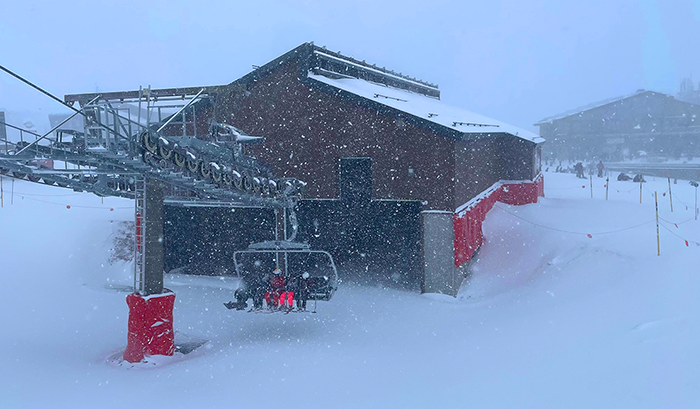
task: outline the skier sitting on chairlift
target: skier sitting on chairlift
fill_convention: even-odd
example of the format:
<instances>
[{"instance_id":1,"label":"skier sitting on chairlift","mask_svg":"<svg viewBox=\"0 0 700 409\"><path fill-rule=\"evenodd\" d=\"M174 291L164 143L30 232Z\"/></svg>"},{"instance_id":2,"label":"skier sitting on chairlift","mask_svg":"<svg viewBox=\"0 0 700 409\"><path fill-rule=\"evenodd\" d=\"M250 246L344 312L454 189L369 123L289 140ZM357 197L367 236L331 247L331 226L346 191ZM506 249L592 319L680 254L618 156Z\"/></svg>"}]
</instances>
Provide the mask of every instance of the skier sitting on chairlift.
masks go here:
<instances>
[{"instance_id":1,"label":"skier sitting on chairlift","mask_svg":"<svg viewBox=\"0 0 700 409\"><path fill-rule=\"evenodd\" d=\"M310 294L310 289L311 283L310 276L308 272L304 272L301 277L297 279L295 285L297 297L297 311L306 311L306 304Z\"/></svg>"},{"instance_id":2,"label":"skier sitting on chairlift","mask_svg":"<svg viewBox=\"0 0 700 409\"><path fill-rule=\"evenodd\" d=\"M264 291L264 284L259 276L250 272L244 272L242 275L242 285L233 293L236 300L223 304L229 309L244 310L247 306L247 300L252 297L253 301L253 308L257 310L261 309Z\"/></svg>"},{"instance_id":3,"label":"skier sitting on chairlift","mask_svg":"<svg viewBox=\"0 0 700 409\"><path fill-rule=\"evenodd\" d=\"M266 280L269 286L268 290L264 295L268 308L273 309L277 309L284 305L286 300L283 298L290 297L290 305L293 298L293 291L290 295L285 289L286 283L285 277L282 275L282 271L277 267L273 272L273 276Z\"/></svg>"}]
</instances>

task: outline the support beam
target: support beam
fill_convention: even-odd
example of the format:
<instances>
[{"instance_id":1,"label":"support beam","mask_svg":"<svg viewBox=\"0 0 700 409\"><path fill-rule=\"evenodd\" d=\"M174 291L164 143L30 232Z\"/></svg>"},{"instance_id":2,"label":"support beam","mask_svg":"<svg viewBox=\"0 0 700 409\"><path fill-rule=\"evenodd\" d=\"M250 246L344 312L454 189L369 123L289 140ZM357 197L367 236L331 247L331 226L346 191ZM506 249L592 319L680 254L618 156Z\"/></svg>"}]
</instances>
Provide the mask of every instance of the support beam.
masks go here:
<instances>
[{"instance_id":1,"label":"support beam","mask_svg":"<svg viewBox=\"0 0 700 409\"><path fill-rule=\"evenodd\" d=\"M287 239L286 228L286 209L275 209L276 224L275 231L275 241L283 241ZM276 267L281 269L285 274L287 273L286 268L286 255L282 255L281 253L275 253Z\"/></svg>"},{"instance_id":2,"label":"support beam","mask_svg":"<svg viewBox=\"0 0 700 409\"><path fill-rule=\"evenodd\" d=\"M164 268L163 225L164 195L162 182L152 178L146 178L145 219L143 222L145 227L144 235L145 247L145 263L143 289L142 295L162 294L163 290Z\"/></svg>"}]
</instances>

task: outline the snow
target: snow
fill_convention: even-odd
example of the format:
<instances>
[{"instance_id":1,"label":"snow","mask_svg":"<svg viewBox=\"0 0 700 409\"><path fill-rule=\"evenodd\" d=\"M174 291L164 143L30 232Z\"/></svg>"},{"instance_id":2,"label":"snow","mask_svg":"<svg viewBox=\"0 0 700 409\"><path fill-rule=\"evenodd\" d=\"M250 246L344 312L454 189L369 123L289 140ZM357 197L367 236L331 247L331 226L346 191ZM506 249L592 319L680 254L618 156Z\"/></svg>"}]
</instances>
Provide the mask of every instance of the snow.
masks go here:
<instances>
[{"instance_id":1,"label":"snow","mask_svg":"<svg viewBox=\"0 0 700 409\"><path fill-rule=\"evenodd\" d=\"M509 133L523 139L537 143L545 142L543 138L531 132L478 114L459 108L451 106L437 99L420 94L367 81L353 78L332 79L321 75L317 75L310 72L308 78L324 83L367 99L402 111L423 119L446 127L467 134ZM454 125L455 123L464 123L465 125ZM466 125L468 123L477 125Z\"/></svg>"},{"instance_id":2,"label":"snow","mask_svg":"<svg viewBox=\"0 0 700 409\"><path fill-rule=\"evenodd\" d=\"M257 407L267 403L314 408L341 407L421 408L464 407L491 408L693 408L699 406L700 360L696 345L700 332L700 275L697 270L700 253L700 223L693 220L694 189L686 181L673 185L674 213L669 210L666 179L649 180L644 186L643 204L639 204L638 183L611 181L607 202L603 179L593 178L594 199L590 198L589 182L567 174L546 173L546 197L537 204L519 207L497 204L483 223L486 239L457 298L419 294L378 287L342 284L331 302L318 302L317 314L259 315L226 310L221 303L231 300L236 278L168 275L165 285L176 293L175 324L177 342L209 341L190 355L150 358L148 364L119 365L109 358L118 356L126 345L127 311L124 288L132 282L131 264L107 264L115 222L133 219L133 204L129 200L99 197L21 181L15 182L14 205L9 202L9 180L4 176L5 207L0 209L0 257L4 282L0 287L0 319L4 325L0 343L0 401L5 408L84 407L121 408L134 398L152 407ZM653 193L656 189L660 197L661 256L657 256ZM691 240L689 247L676 235Z\"/></svg>"}]
</instances>

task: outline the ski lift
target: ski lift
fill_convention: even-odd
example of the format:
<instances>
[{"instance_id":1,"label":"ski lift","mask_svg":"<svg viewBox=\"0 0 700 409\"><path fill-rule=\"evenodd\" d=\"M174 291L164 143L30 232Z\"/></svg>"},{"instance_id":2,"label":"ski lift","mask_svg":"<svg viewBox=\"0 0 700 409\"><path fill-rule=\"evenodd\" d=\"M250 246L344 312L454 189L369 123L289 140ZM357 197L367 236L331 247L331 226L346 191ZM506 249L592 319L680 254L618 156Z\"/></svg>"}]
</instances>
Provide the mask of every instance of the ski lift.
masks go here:
<instances>
[{"instance_id":1,"label":"ski lift","mask_svg":"<svg viewBox=\"0 0 700 409\"><path fill-rule=\"evenodd\" d=\"M308 244L285 241L266 241L250 244L247 250L234 251L234 263L238 277L248 274L263 275L279 267L286 278L294 280L301 277L304 272L309 273L310 287L309 300L329 301L335 293L339 281L336 266L330 253L320 250L312 250Z\"/></svg>"}]
</instances>

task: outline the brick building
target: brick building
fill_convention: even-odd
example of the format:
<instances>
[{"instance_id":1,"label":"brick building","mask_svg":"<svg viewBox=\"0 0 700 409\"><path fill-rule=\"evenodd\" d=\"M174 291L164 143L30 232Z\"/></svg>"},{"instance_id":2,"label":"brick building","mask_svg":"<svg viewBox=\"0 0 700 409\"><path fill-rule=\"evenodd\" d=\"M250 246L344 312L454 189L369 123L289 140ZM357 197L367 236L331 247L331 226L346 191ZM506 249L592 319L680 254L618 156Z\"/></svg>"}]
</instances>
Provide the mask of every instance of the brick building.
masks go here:
<instances>
[{"instance_id":1,"label":"brick building","mask_svg":"<svg viewBox=\"0 0 700 409\"><path fill-rule=\"evenodd\" d=\"M265 136L265 145L245 146L246 153L268 163L277 177L295 177L308 183L297 211L300 225L300 238L320 248L329 248L340 261L363 271L384 269L386 278L396 276L393 266L404 275L398 280L412 287L426 281L420 258L432 241L425 229L425 221L438 214L452 222L452 232L444 232L454 244L448 265L458 267L468 260L481 242L481 222L488 210L480 209L480 216L467 222L468 212L495 192L500 199L503 181L518 181L504 201L530 204L543 194L540 164L542 138L528 131L443 103L437 86L327 50L310 43L305 43L227 85L218 87L214 96L195 103L196 118L193 133L205 136L211 120L228 123L252 135ZM345 183L341 173L342 158L346 158L346 176L354 183ZM206 212L206 209L186 209L179 212ZM189 213L181 213L176 217L187 218Z\"/></svg>"}]
</instances>

